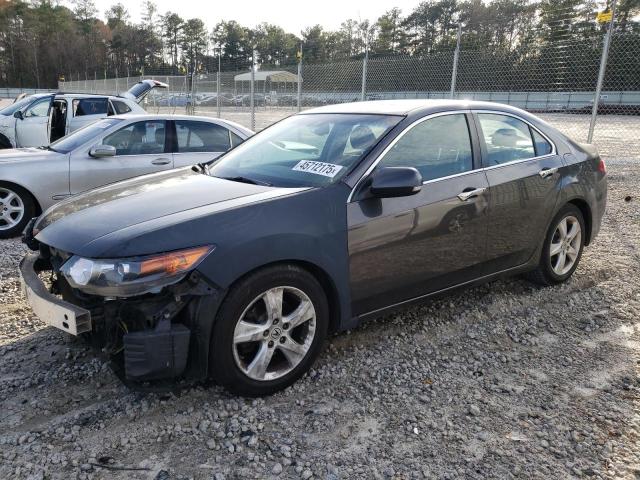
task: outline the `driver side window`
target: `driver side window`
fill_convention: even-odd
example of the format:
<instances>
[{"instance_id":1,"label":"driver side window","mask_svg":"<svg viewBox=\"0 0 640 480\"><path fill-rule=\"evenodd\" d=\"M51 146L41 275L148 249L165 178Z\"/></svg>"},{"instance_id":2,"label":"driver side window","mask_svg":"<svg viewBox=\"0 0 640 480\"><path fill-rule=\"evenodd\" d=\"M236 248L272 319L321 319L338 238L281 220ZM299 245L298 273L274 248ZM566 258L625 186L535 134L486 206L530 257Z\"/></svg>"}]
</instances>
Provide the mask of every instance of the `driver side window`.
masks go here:
<instances>
[{"instance_id":1,"label":"driver side window","mask_svg":"<svg viewBox=\"0 0 640 480\"><path fill-rule=\"evenodd\" d=\"M465 114L447 114L428 119L410 128L392 147L384 156L379 165L381 167L414 167L420 172L424 181L432 180L473 170L473 160L470 134Z\"/></svg>"},{"instance_id":2,"label":"driver side window","mask_svg":"<svg viewBox=\"0 0 640 480\"><path fill-rule=\"evenodd\" d=\"M25 110L24 116L25 118L34 117L44 117L48 116L51 100L50 96L35 102Z\"/></svg>"},{"instance_id":3,"label":"driver side window","mask_svg":"<svg viewBox=\"0 0 640 480\"><path fill-rule=\"evenodd\" d=\"M143 121L133 123L105 137L102 143L116 148L116 155L134 155L155 154L164 153L165 147L165 121Z\"/></svg>"}]
</instances>

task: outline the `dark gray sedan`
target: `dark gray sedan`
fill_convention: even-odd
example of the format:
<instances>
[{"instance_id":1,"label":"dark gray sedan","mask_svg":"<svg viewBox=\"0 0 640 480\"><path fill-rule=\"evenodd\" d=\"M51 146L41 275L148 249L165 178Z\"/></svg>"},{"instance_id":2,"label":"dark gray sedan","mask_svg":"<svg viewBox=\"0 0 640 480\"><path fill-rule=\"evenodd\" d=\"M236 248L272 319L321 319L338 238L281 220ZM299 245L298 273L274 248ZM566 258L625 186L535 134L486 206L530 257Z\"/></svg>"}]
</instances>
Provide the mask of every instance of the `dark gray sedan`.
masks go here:
<instances>
[{"instance_id":1,"label":"dark gray sedan","mask_svg":"<svg viewBox=\"0 0 640 480\"><path fill-rule=\"evenodd\" d=\"M324 107L295 115L261 132L227 154L211 167L185 168L121 182L60 202L27 227L25 241L35 250L20 263L26 294L36 314L49 324L76 335L85 335L120 362L126 379L134 381L181 377L195 379L212 378L232 391L248 395L266 395L290 385L311 367L328 333L355 327L360 321L456 288L522 272L544 286L566 281L577 268L583 249L597 235L606 204L606 175L604 163L593 147L576 143L536 117L518 109L491 103L416 100L358 103ZM53 286L46 290L35 271L52 270Z\"/></svg>"}]
</instances>

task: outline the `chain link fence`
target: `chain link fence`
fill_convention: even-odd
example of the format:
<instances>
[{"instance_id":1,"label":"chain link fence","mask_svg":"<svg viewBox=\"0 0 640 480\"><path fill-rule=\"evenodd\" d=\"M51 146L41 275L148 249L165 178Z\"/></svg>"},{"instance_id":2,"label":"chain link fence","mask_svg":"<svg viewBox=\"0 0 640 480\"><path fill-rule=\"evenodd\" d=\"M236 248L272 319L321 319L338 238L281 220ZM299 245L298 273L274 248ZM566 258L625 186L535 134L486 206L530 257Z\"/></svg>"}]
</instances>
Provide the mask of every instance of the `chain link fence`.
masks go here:
<instances>
[{"instance_id":1,"label":"chain link fence","mask_svg":"<svg viewBox=\"0 0 640 480\"><path fill-rule=\"evenodd\" d=\"M365 51L360 58L326 63L307 62L303 55L295 64L255 65L208 57L200 64L196 73L180 75L151 75L121 78L79 78L80 74L71 75L69 81L60 84L60 90L93 93L118 93L126 90L142 78L152 78L169 84L168 90L152 92L146 100L146 109L151 112L185 113L228 118L257 131L300 110L328 104L368 100L418 98L429 99L451 98L497 102L516 106L537 114L576 140L596 143L604 155L622 157L637 156L640 149L640 92L640 35L626 24L616 24L615 18L607 23L577 22L573 11L568 8L544 29L528 33L522 38L488 48L486 39L476 32L458 29L449 45L410 55L370 55Z\"/></svg>"}]
</instances>

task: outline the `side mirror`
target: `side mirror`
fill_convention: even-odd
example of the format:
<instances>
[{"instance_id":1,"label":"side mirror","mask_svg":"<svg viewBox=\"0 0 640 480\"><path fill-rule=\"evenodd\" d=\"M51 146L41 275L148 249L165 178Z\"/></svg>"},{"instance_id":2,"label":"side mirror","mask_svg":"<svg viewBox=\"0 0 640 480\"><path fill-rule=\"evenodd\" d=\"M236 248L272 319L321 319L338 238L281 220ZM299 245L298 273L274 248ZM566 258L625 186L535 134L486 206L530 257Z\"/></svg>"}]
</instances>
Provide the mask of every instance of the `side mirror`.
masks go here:
<instances>
[{"instance_id":1,"label":"side mirror","mask_svg":"<svg viewBox=\"0 0 640 480\"><path fill-rule=\"evenodd\" d=\"M421 190L423 181L421 175L418 170L412 167L384 167L374 173L371 180L371 184L369 189L371 194L376 197L383 198L409 196L417 193Z\"/></svg>"},{"instance_id":2,"label":"side mirror","mask_svg":"<svg viewBox=\"0 0 640 480\"><path fill-rule=\"evenodd\" d=\"M24 118L22 111L18 110L14 112L13 116L18 119L23 120Z\"/></svg>"},{"instance_id":3,"label":"side mirror","mask_svg":"<svg viewBox=\"0 0 640 480\"><path fill-rule=\"evenodd\" d=\"M112 157L116 155L116 149L114 146L101 144L93 146L90 150L88 154L92 157L97 158Z\"/></svg>"}]
</instances>

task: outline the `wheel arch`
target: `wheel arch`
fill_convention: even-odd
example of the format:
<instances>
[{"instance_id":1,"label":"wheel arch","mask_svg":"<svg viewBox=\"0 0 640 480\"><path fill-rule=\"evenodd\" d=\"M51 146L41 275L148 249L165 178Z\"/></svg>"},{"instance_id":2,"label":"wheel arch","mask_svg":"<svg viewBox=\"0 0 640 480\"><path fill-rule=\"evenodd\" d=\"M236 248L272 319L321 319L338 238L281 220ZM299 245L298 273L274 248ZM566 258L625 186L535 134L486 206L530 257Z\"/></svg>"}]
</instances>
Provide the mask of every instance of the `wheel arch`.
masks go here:
<instances>
[{"instance_id":1,"label":"wheel arch","mask_svg":"<svg viewBox=\"0 0 640 480\"><path fill-rule=\"evenodd\" d=\"M227 292L234 285L256 272L269 267L291 265L296 266L310 273L320 284L326 294L329 308L329 333L333 333L340 330L341 325L340 296L336 285L327 271L318 265L309 261L297 259L282 259L257 266L239 276L227 289Z\"/></svg>"},{"instance_id":2,"label":"wheel arch","mask_svg":"<svg viewBox=\"0 0 640 480\"><path fill-rule=\"evenodd\" d=\"M3 143L4 142L10 146L6 148L13 148L14 145L13 144L9 138L5 135L1 133L0 134L0 148L2 148L1 146Z\"/></svg>"},{"instance_id":3,"label":"wheel arch","mask_svg":"<svg viewBox=\"0 0 640 480\"><path fill-rule=\"evenodd\" d=\"M590 244L592 235L592 226L593 224L592 211L587 201L581 198L574 198L568 200L565 204L570 204L575 206L579 209L582 214L585 224L586 232L584 245L587 246Z\"/></svg>"}]
</instances>

